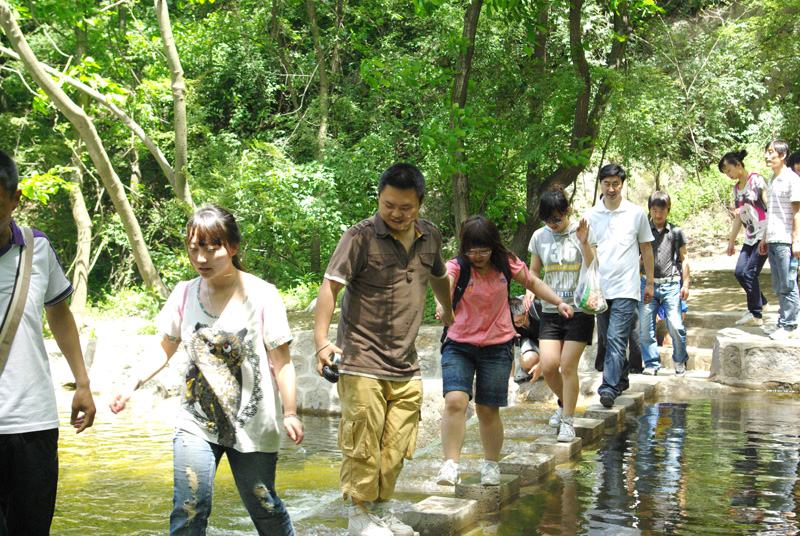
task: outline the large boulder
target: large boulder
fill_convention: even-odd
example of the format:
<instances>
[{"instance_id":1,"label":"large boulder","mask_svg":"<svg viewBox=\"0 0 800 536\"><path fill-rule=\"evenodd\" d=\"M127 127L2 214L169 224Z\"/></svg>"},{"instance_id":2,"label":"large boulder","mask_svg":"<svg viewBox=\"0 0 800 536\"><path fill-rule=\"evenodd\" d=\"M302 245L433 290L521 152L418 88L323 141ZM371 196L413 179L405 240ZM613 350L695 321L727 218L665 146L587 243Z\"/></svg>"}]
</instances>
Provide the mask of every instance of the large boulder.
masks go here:
<instances>
[{"instance_id":1,"label":"large boulder","mask_svg":"<svg viewBox=\"0 0 800 536\"><path fill-rule=\"evenodd\" d=\"M774 341L763 335L734 328L726 328L718 332L714 346L710 371L710 380L727 385L762 390L778 390L800 392L800 340Z\"/></svg>"}]
</instances>

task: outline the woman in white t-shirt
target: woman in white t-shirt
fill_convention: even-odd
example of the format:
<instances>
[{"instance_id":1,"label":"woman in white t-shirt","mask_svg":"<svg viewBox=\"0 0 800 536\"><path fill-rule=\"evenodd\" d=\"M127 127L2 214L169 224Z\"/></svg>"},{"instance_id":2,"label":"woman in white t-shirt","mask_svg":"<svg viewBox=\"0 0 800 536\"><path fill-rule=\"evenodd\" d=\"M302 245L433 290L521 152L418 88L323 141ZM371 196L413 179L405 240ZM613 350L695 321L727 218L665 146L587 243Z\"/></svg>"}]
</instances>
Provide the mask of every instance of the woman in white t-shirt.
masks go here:
<instances>
[{"instance_id":1,"label":"woman in white t-shirt","mask_svg":"<svg viewBox=\"0 0 800 536\"><path fill-rule=\"evenodd\" d=\"M535 275L544 270L543 280L562 299L568 302L573 301L581 269L591 264L595 254L590 244L588 223L583 219L578 222L570 221L571 209L562 189L554 189L546 192L541 196L539 214L545 225L534 233L529 244L531 255L531 270ZM551 305L544 303L540 322L539 345L544 377L548 385L558 398L559 407L550 419L549 424L559 429L557 441L568 442L574 440L574 414L579 391L578 363L586 345L591 344L594 328L594 316L578 311L570 318L563 318Z\"/></svg>"},{"instance_id":2,"label":"woman in white t-shirt","mask_svg":"<svg viewBox=\"0 0 800 536\"><path fill-rule=\"evenodd\" d=\"M274 483L281 427L297 445L303 440L303 427L296 414L295 393L295 373L288 346L292 338L283 304L274 286L243 270L238 257L241 236L234 217L224 208L208 205L197 210L186 226L186 241L189 260L200 277L177 284L156 320L166 360L154 373L140 376L130 390L114 398L110 408L116 413L124 409L130 395L166 366L181 344L189 357L184 373L185 387L174 440L174 485L173 508L170 518L170 534L205 534L212 501L214 476L222 454L227 456L240 496L260 535L294 535L289 514L276 493ZM278 422L281 400L283 404L282 424Z\"/></svg>"}]
</instances>

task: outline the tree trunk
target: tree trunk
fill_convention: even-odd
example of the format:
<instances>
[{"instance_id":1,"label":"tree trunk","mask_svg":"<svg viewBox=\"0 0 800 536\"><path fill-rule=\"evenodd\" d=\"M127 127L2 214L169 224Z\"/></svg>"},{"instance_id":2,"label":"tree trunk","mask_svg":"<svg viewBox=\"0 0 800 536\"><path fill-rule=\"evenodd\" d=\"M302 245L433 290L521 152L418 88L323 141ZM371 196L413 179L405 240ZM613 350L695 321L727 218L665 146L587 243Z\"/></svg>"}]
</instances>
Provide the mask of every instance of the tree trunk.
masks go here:
<instances>
[{"instance_id":1,"label":"tree trunk","mask_svg":"<svg viewBox=\"0 0 800 536\"><path fill-rule=\"evenodd\" d=\"M19 55L26 69L39 86L76 129L81 137L120 218L127 235L136 264L145 284L157 290L162 296L167 297L168 291L155 268L142 235L141 229L128 201L123 186L112 165L93 123L82 109L73 102L53 81L42 69L19 28L14 13L6 0L0 0L0 22L10 42Z\"/></svg>"},{"instance_id":2,"label":"tree trunk","mask_svg":"<svg viewBox=\"0 0 800 536\"><path fill-rule=\"evenodd\" d=\"M131 149L131 156L130 160L131 172L129 187L131 194L131 203L135 208L139 205L141 198L141 181L142 177L137 150L134 142L132 140Z\"/></svg>"},{"instance_id":3,"label":"tree trunk","mask_svg":"<svg viewBox=\"0 0 800 536\"><path fill-rule=\"evenodd\" d=\"M580 88L576 96L570 147L577 163L560 163L558 168L541 179L542 173L537 173L529 163L526 184L526 220L517 227L510 247L517 253L525 253L528 240L538 224L538 201L541 194L556 183L568 187L586 167L591 159L597 140L599 128L612 87L607 77L601 79L592 99L592 81L582 37L583 28L582 19L582 0L571 0L569 11L570 54L577 79L580 83ZM613 17L614 30L609 54L606 60L608 70L621 68L630 29L625 12L614 12ZM619 4L618 9L623 10L623 5Z\"/></svg>"},{"instance_id":4,"label":"tree trunk","mask_svg":"<svg viewBox=\"0 0 800 536\"><path fill-rule=\"evenodd\" d=\"M316 159L321 161L324 156L325 145L326 141L329 115L329 95L330 89L327 68L324 51L322 47L314 0L306 0L306 7L311 29L313 44L318 68L319 80L319 95L320 115L318 132L317 136Z\"/></svg>"},{"instance_id":5,"label":"tree trunk","mask_svg":"<svg viewBox=\"0 0 800 536\"><path fill-rule=\"evenodd\" d=\"M182 67L174 39L166 0L154 0L164 51L171 74L171 85L173 98L175 142L174 179L174 184L177 197L193 207L194 205L186 176L186 167L188 160L187 122L185 97L186 91Z\"/></svg>"},{"instance_id":6,"label":"tree trunk","mask_svg":"<svg viewBox=\"0 0 800 536\"><path fill-rule=\"evenodd\" d=\"M475 47L475 39L483 0L472 0L465 12L461 46L462 50L459 54L454 81L452 96L451 128L456 134L457 141L453 156L456 170L451 176L453 195L453 211L456 236L460 234L461 223L469 216L469 205L470 191L468 177L463 170L465 158L464 139L459 133L461 129L461 117L467 101L467 93Z\"/></svg>"},{"instance_id":7,"label":"tree trunk","mask_svg":"<svg viewBox=\"0 0 800 536\"><path fill-rule=\"evenodd\" d=\"M70 179L73 186L69 191L71 208L77 231L76 244L76 249L72 279L74 291L71 298L71 308L78 318L82 318L85 312L88 293L88 278L91 255L92 229L92 220L87 208L82 191L83 177L82 163L78 159L77 155L73 155L73 165L75 170Z\"/></svg>"},{"instance_id":8,"label":"tree trunk","mask_svg":"<svg viewBox=\"0 0 800 536\"><path fill-rule=\"evenodd\" d=\"M173 170L163 153L155 143L144 131L142 127L104 95L80 81L66 75L46 64L39 62L39 66L45 71L51 75L58 78L59 84L66 83L74 87L110 111L121 120L124 125L128 128L142 141L156 161L171 186L175 189ZM0 46L0 53L19 61L19 55L10 49Z\"/></svg>"},{"instance_id":9,"label":"tree trunk","mask_svg":"<svg viewBox=\"0 0 800 536\"><path fill-rule=\"evenodd\" d=\"M83 169L80 157L82 146L78 137L72 160L74 171L70 178L72 186L69 191L69 195L72 213L76 228L76 252L73 266L72 283L74 290L70 301L71 308L76 316L80 326L85 312L88 293L88 278L91 255L92 229L92 221L86 205L82 190L83 184ZM76 63L81 62L86 52L86 33L81 29L76 27ZM88 97L84 94L80 94L79 103L82 109L87 108Z\"/></svg>"}]
</instances>

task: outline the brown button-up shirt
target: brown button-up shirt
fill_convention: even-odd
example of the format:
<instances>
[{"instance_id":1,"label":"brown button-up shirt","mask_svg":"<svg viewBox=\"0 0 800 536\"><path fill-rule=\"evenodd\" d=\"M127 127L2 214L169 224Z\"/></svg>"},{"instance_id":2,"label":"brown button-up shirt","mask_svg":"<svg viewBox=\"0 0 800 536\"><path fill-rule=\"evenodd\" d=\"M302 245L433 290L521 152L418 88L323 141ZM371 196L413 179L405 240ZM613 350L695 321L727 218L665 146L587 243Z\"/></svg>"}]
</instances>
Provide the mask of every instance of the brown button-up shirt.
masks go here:
<instances>
[{"instance_id":1,"label":"brown button-up shirt","mask_svg":"<svg viewBox=\"0 0 800 536\"><path fill-rule=\"evenodd\" d=\"M339 366L340 372L384 379L399 380L409 379L420 375L415 342L422 320L429 277L441 278L447 275L441 255L442 238L437 228L426 220L416 219L416 239L409 251L395 238L379 215L375 214L352 227L344 234L330 260L325 274L326 278L346 285L337 335L337 345L343 350L342 361Z\"/></svg>"}]
</instances>

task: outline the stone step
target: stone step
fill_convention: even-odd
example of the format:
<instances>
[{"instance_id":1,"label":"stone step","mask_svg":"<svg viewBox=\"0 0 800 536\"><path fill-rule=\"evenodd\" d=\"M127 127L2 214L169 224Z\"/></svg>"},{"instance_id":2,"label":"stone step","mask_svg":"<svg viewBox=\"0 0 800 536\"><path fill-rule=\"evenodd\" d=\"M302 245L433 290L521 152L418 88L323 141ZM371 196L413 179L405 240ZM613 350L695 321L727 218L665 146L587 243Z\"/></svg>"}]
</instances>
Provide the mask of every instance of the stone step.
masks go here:
<instances>
[{"instance_id":1,"label":"stone step","mask_svg":"<svg viewBox=\"0 0 800 536\"><path fill-rule=\"evenodd\" d=\"M478 501L471 499L435 496L431 496L413 505L410 509L399 514L402 521L411 526L422 536L456 536L475 524L478 518Z\"/></svg>"},{"instance_id":2,"label":"stone step","mask_svg":"<svg viewBox=\"0 0 800 536\"><path fill-rule=\"evenodd\" d=\"M692 370L709 370L713 353L713 344L711 348L702 348L691 346L687 346L687 353L689 357L687 364L687 369ZM674 363L672 359L673 350L672 346L658 346L661 365L664 368L674 368Z\"/></svg>"},{"instance_id":3,"label":"stone step","mask_svg":"<svg viewBox=\"0 0 800 536\"><path fill-rule=\"evenodd\" d=\"M568 462L569 460L579 456L582 448L582 439L578 436L567 442L558 442L555 435L550 436L544 436L536 440L531 446L531 450L536 453L550 454L554 457L556 465Z\"/></svg>"},{"instance_id":4,"label":"stone step","mask_svg":"<svg viewBox=\"0 0 800 536\"><path fill-rule=\"evenodd\" d=\"M552 454L527 452L528 453L514 453L505 457L499 462L500 468L502 473L515 475L520 478L520 486L526 486L536 481L540 478L552 472L556 465L555 458Z\"/></svg>"},{"instance_id":5,"label":"stone step","mask_svg":"<svg viewBox=\"0 0 800 536\"><path fill-rule=\"evenodd\" d=\"M626 394L639 392L643 393L645 401L649 401L654 399L656 395L656 385L658 382L657 378L646 376L640 376L631 376L632 380L629 388L626 392Z\"/></svg>"},{"instance_id":6,"label":"stone step","mask_svg":"<svg viewBox=\"0 0 800 536\"><path fill-rule=\"evenodd\" d=\"M638 392L625 392L624 394L618 397L615 401L615 407L617 404L626 408L626 414L637 413L641 412L644 406L644 393Z\"/></svg>"},{"instance_id":7,"label":"stone step","mask_svg":"<svg viewBox=\"0 0 800 536\"><path fill-rule=\"evenodd\" d=\"M455 485L455 494L457 498L477 501L477 514L482 515L497 512L504 506L516 499L519 495L520 477L512 474L501 474L501 480L500 485L494 486L481 485L479 474L468 474L462 476L461 482Z\"/></svg>"},{"instance_id":8,"label":"stone step","mask_svg":"<svg viewBox=\"0 0 800 536\"><path fill-rule=\"evenodd\" d=\"M577 436L581 438L583 445L591 444L599 439L603 436L605 425L603 421L599 419L580 417L575 417L574 422L574 428Z\"/></svg>"},{"instance_id":9,"label":"stone step","mask_svg":"<svg viewBox=\"0 0 800 536\"><path fill-rule=\"evenodd\" d=\"M583 414L583 417L602 420L606 428L615 429L624 421L625 411L625 407L616 404L610 408L606 408L599 404L587 407Z\"/></svg>"}]
</instances>

